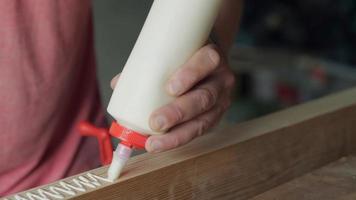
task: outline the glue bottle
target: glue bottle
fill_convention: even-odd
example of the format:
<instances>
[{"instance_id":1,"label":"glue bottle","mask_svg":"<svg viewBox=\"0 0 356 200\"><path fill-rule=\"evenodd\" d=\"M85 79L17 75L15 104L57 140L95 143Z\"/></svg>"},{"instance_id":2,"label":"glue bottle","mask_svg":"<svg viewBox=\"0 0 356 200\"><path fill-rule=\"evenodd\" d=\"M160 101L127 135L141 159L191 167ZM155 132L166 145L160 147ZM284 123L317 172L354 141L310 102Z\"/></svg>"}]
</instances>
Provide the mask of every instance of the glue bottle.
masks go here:
<instances>
[{"instance_id":1,"label":"glue bottle","mask_svg":"<svg viewBox=\"0 0 356 200\"><path fill-rule=\"evenodd\" d=\"M116 121L111 125L110 134L122 140L114 152L112 162L108 172L108 178L114 180L118 178L122 169L132 153L133 149L144 149L146 138L150 135L164 134L152 130L149 125L149 117L153 111L173 100L172 96L168 95L165 89L165 85L172 74L181 66L200 48L204 45L208 38L218 14L223 0L155 0L140 34L126 64L114 90L107 110Z\"/></svg>"}]
</instances>

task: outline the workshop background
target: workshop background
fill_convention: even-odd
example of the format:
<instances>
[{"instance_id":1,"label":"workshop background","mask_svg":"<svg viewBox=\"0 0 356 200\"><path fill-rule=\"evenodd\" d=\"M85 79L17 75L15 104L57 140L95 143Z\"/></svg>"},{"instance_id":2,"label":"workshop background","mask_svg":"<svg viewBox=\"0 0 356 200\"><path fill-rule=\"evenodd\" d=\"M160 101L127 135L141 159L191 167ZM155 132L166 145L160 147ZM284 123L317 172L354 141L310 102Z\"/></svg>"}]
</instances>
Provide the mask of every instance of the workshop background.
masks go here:
<instances>
[{"instance_id":1,"label":"workshop background","mask_svg":"<svg viewBox=\"0 0 356 200\"><path fill-rule=\"evenodd\" d=\"M237 76L237 86L234 96L235 100L226 117L231 121L240 121L248 119L328 94L332 92L356 85L356 42L356 1L352 0L333 1L329 0L246 0L241 28L231 54L231 65ZM153 0L93 0L94 8L95 33L99 78L103 102L106 107L111 95L109 84L112 77L121 71L135 42L151 6Z\"/></svg>"}]
</instances>

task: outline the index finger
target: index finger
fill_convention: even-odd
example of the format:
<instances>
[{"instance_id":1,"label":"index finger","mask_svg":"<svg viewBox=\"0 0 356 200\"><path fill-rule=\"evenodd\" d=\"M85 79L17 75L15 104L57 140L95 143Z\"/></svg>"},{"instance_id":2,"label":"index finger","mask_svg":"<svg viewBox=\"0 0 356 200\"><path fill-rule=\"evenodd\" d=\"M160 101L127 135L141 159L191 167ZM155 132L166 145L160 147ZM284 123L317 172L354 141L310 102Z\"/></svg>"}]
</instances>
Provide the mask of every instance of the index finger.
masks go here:
<instances>
[{"instance_id":1,"label":"index finger","mask_svg":"<svg viewBox=\"0 0 356 200\"><path fill-rule=\"evenodd\" d=\"M179 69L175 73L168 81L167 89L170 94L174 96L178 96L186 92L190 89L197 83L208 76L212 72L219 66L220 62L220 55L216 49L215 45L210 44L202 48L196 53L194 54L192 58Z\"/></svg>"}]
</instances>

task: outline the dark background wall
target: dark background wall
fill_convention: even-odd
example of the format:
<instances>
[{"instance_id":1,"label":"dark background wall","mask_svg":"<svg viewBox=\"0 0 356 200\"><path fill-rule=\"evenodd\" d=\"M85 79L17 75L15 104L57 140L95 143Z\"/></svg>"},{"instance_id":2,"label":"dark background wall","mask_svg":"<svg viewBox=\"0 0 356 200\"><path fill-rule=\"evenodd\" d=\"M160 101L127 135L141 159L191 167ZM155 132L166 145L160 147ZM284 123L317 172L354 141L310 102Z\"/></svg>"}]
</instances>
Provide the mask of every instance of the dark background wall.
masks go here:
<instances>
[{"instance_id":1,"label":"dark background wall","mask_svg":"<svg viewBox=\"0 0 356 200\"><path fill-rule=\"evenodd\" d=\"M356 0L341 0L341 1L329 0L246 0L241 31L236 40L237 45L241 46L246 45L264 47L275 47L308 54L355 66L356 62L355 50L356 50ZM107 105L111 92L109 85L111 78L116 74L121 71L132 48L148 13L152 0L93 0L95 20L95 34L98 64L98 68L100 84L104 105Z\"/></svg>"},{"instance_id":2,"label":"dark background wall","mask_svg":"<svg viewBox=\"0 0 356 200\"><path fill-rule=\"evenodd\" d=\"M121 71L132 49L151 6L153 0L93 0L94 11L95 34L97 57L98 69L101 92L104 105L108 105L107 104L111 95L111 90L109 84L112 77Z\"/></svg>"},{"instance_id":3,"label":"dark background wall","mask_svg":"<svg viewBox=\"0 0 356 200\"><path fill-rule=\"evenodd\" d=\"M356 64L356 58L355 54L356 46L356 0L339 0L341 1L330 0L245 0L246 5L243 19L242 28L239 39L242 42L247 42L253 45L264 46L271 46L296 50L310 53L333 59L333 60L350 64Z\"/></svg>"}]
</instances>

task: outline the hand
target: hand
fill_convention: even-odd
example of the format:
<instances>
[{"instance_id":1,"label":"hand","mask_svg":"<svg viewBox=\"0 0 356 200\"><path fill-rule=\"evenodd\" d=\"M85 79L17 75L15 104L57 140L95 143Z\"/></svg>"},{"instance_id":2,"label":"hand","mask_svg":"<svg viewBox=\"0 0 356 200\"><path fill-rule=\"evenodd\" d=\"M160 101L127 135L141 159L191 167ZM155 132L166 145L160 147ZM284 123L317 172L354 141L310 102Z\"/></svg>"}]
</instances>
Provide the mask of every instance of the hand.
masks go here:
<instances>
[{"instance_id":1,"label":"hand","mask_svg":"<svg viewBox=\"0 0 356 200\"><path fill-rule=\"evenodd\" d=\"M223 56L219 55L217 47L211 44L202 48L183 66L170 78L167 84L167 92L171 95L177 97L174 101L160 108L153 112L150 118L150 125L153 130L158 131L166 131L166 135L160 135L150 136L146 143L146 150L149 152L159 152L171 149L185 144L197 137L203 135L206 131L217 123L230 105L230 95L234 86L234 76L228 66L226 61ZM118 75L111 82L112 87L117 83Z\"/></svg>"}]
</instances>

